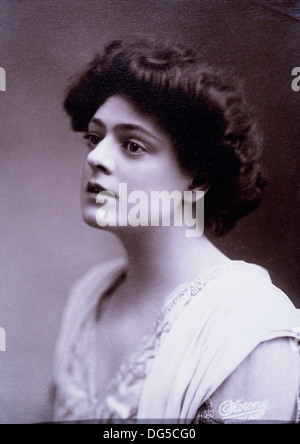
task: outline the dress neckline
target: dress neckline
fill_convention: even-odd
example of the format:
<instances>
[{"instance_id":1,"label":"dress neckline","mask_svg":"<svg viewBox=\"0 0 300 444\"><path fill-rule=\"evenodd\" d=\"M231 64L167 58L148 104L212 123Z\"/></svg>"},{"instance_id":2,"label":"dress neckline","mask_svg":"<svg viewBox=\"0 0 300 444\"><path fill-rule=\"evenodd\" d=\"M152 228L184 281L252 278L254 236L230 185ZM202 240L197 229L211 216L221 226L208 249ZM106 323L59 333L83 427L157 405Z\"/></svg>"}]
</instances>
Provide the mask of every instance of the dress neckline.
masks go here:
<instances>
[{"instance_id":1,"label":"dress neckline","mask_svg":"<svg viewBox=\"0 0 300 444\"><path fill-rule=\"evenodd\" d=\"M170 291L164 302L149 327L144 333L133 351L121 364L114 374L105 392L105 398L116 389L121 380L128 374L139 374L138 379L142 379L140 375L140 368L145 352L147 356L145 360L153 359L156 342L163 332L167 332L177 315L176 306L186 305L206 287L211 282L220 277L223 273L232 269L249 267L251 266L264 272L264 269L256 265L247 263L241 260L233 260L227 259L202 271L193 279L177 285L174 289ZM126 262L118 260L114 263L112 268L109 273L110 277L109 283L102 291L97 303L101 305L101 301L103 297L109 296L111 288L115 287L116 283L121 283L127 271ZM94 389L94 398L97 404L101 403L98 395L95 391L95 387L93 383Z\"/></svg>"}]
</instances>

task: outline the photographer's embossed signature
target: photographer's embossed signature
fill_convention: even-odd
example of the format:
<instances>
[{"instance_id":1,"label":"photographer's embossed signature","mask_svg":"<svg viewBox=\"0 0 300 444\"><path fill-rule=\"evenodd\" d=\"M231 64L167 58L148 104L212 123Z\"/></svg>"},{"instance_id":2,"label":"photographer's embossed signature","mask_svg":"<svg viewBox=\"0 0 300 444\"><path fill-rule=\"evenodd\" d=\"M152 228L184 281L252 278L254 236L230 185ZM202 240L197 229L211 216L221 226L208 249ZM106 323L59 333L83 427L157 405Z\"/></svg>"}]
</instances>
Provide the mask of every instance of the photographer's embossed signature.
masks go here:
<instances>
[{"instance_id":1,"label":"photographer's embossed signature","mask_svg":"<svg viewBox=\"0 0 300 444\"><path fill-rule=\"evenodd\" d=\"M254 419L262 419L264 415L270 407L270 400L266 400L250 401L252 402L245 401L244 397L234 401L232 400L227 400L222 403L219 408L219 413L222 419L245 419L249 420Z\"/></svg>"}]
</instances>

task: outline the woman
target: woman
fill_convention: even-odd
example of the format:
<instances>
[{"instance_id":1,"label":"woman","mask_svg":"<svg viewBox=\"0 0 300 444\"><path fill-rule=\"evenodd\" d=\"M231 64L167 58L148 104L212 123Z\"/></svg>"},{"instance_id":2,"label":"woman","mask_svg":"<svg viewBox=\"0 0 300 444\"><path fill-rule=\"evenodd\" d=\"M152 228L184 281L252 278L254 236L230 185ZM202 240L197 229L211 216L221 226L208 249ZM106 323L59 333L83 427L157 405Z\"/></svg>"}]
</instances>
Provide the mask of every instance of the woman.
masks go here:
<instances>
[{"instance_id":1,"label":"woman","mask_svg":"<svg viewBox=\"0 0 300 444\"><path fill-rule=\"evenodd\" d=\"M83 132L88 149L82 180L81 199L83 218L90 226L115 233L123 243L126 253L123 258L95 266L74 288L65 313L57 349L55 372L55 420L129 421L150 420L184 422L244 421L253 419L299 421L300 362L297 344L297 328L300 324L300 316L287 297L273 285L267 271L255 265L229 259L208 240L203 231L223 235L232 229L238 220L258 207L265 184L259 161L261 146L255 124L239 89L229 77L204 64L199 54L179 46L168 46L162 42L142 39L131 42L114 41L106 47L103 55L97 56L69 89L64 108L72 119L73 130ZM160 207L152 204L153 191L165 193ZM182 199L171 199L175 191ZM198 220L191 230L195 212Z\"/></svg>"}]
</instances>

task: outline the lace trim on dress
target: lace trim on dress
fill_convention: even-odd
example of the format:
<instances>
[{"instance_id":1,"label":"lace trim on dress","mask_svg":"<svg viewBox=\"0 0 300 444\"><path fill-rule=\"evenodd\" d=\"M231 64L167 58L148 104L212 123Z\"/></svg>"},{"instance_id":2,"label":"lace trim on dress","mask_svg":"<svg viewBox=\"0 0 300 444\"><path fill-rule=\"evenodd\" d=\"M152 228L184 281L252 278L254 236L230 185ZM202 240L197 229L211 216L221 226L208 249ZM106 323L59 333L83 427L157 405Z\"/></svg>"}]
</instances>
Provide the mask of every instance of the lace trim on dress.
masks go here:
<instances>
[{"instance_id":1,"label":"lace trim on dress","mask_svg":"<svg viewBox=\"0 0 300 444\"><path fill-rule=\"evenodd\" d=\"M192 424L224 424L224 422L220 420L215 419L213 404L211 399L208 399L205 403L201 405L197 411L195 416L192 422Z\"/></svg>"}]
</instances>

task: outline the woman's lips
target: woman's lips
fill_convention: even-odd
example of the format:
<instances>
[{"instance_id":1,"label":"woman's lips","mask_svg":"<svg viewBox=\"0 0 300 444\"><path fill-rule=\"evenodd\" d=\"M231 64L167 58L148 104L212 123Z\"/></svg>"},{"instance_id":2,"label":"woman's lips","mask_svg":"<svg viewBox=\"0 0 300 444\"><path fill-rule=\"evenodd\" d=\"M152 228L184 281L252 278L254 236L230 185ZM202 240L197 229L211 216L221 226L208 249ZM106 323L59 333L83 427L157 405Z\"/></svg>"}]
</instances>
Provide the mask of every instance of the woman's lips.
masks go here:
<instances>
[{"instance_id":1,"label":"woman's lips","mask_svg":"<svg viewBox=\"0 0 300 444\"><path fill-rule=\"evenodd\" d=\"M97 194L103 191L107 192L108 191L99 184L94 182L88 182L86 189L87 192Z\"/></svg>"},{"instance_id":2,"label":"woman's lips","mask_svg":"<svg viewBox=\"0 0 300 444\"><path fill-rule=\"evenodd\" d=\"M103 197L104 196L111 198L116 198L117 196L112 191L108 190L99 184L98 183L89 181L86 187L86 192L92 194L98 195L99 193L103 193Z\"/></svg>"}]
</instances>

